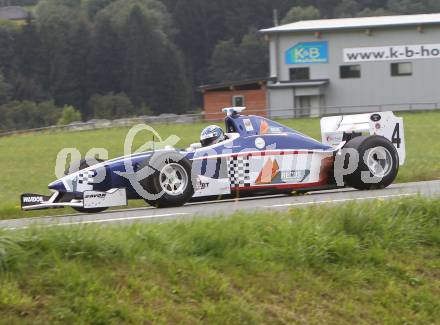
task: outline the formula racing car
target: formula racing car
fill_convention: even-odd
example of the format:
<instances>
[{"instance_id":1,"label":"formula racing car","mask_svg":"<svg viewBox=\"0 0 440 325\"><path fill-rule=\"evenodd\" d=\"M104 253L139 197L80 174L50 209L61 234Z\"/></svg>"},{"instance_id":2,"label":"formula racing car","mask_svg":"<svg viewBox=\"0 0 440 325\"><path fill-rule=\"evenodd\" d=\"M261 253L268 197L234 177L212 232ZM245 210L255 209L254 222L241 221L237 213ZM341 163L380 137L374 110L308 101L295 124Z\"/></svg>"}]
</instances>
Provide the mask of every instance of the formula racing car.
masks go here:
<instances>
[{"instance_id":1,"label":"formula racing car","mask_svg":"<svg viewBox=\"0 0 440 325\"><path fill-rule=\"evenodd\" d=\"M322 143L268 118L243 115L244 107L224 108L226 132L221 142L204 146L197 142L185 150L166 148L137 153L106 161L80 161L79 170L67 172L65 176L48 185L53 195L23 194L21 200L22 210L34 210L69 206L80 212L92 213L99 212L111 207L126 205L129 199L143 199L149 204L156 207L171 207L180 206L192 200L246 195L303 192L344 187L353 187L360 190L388 187L395 179L399 168L405 161L405 147L403 121L391 112L382 112L321 118Z\"/></svg>"}]
</instances>

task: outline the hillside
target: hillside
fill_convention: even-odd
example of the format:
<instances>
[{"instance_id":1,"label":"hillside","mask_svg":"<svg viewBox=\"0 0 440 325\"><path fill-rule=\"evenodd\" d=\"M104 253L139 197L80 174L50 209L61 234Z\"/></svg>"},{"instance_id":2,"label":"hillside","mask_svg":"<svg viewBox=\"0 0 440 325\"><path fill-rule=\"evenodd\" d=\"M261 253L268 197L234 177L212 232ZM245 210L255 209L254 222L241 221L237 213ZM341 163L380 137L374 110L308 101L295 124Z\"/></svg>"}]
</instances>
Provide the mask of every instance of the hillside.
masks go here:
<instances>
[{"instance_id":1,"label":"hillside","mask_svg":"<svg viewBox=\"0 0 440 325\"><path fill-rule=\"evenodd\" d=\"M274 25L273 13L276 8L281 23L310 19L437 12L440 8L438 1L424 0L393 0L385 1L357 0L308 0L299 2L280 0L239 0L211 1L189 0L77 0L73 1L57 0L41 0L32 10L36 19L19 25L0 22L0 42L2 50L0 57L0 130L28 128L48 125L57 121L66 105L75 109L82 115L74 115L84 120L95 118L115 118L147 114L180 113L198 109L201 105L201 97L196 88L202 84L233 79L260 78L268 75L268 54L267 43L257 31ZM0 5L34 5L36 1L0 1ZM52 109L30 108L32 102ZM22 118L25 111L29 118Z\"/></svg>"}]
</instances>

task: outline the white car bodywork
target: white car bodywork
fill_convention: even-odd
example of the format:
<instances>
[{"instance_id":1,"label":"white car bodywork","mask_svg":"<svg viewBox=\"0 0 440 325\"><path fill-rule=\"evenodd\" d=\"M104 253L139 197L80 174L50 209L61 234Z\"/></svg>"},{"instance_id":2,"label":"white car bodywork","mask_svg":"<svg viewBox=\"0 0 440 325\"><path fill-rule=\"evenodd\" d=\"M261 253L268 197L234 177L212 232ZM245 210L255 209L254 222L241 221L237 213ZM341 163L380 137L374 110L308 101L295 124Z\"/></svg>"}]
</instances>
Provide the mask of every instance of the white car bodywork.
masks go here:
<instances>
[{"instance_id":1,"label":"white car bodywork","mask_svg":"<svg viewBox=\"0 0 440 325\"><path fill-rule=\"evenodd\" d=\"M385 112L380 112L364 114L326 117L321 119L321 126L322 142L335 148L341 144L344 140L344 134L351 133L360 133L368 135L376 135L383 136L392 142L396 148L399 156L399 161L400 165L404 164L406 157L404 127L403 118L397 117L390 111Z\"/></svg>"}]
</instances>

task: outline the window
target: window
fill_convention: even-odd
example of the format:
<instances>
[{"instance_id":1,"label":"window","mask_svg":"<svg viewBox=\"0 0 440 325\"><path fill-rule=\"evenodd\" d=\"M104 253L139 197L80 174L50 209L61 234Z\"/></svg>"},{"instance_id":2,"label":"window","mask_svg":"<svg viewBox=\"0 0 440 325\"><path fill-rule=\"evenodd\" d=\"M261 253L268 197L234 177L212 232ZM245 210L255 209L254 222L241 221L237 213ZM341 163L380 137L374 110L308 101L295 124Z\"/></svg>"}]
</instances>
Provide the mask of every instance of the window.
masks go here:
<instances>
[{"instance_id":1,"label":"window","mask_svg":"<svg viewBox=\"0 0 440 325\"><path fill-rule=\"evenodd\" d=\"M344 66L340 66L340 78L343 79L360 78L361 76L361 69L360 65L348 65Z\"/></svg>"},{"instance_id":2,"label":"window","mask_svg":"<svg viewBox=\"0 0 440 325\"><path fill-rule=\"evenodd\" d=\"M402 63L392 63L391 66L391 76L411 76L412 74L412 63L410 62L406 62Z\"/></svg>"},{"instance_id":3,"label":"window","mask_svg":"<svg viewBox=\"0 0 440 325\"><path fill-rule=\"evenodd\" d=\"M236 95L238 96L233 96L232 105L235 107L244 107L245 105L245 100L244 96L240 95Z\"/></svg>"},{"instance_id":4,"label":"window","mask_svg":"<svg viewBox=\"0 0 440 325\"><path fill-rule=\"evenodd\" d=\"M310 80L310 69L308 68L304 68L291 68L290 71L290 80Z\"/></svg>"}]
</instances>

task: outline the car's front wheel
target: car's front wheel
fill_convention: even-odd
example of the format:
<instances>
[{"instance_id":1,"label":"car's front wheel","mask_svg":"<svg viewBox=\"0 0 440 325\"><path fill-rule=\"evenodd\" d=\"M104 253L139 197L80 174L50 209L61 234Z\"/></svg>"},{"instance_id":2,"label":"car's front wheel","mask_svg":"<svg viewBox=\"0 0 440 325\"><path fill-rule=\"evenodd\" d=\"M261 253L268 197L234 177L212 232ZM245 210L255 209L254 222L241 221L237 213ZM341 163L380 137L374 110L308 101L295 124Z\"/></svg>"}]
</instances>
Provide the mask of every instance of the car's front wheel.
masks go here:
<instances>
[{"instance_id":1,"label":"car's front wheel","mask_svg":"<svg viewBox=\"0 0 440 325\"><path fill-rule=\"evenodd\" d=\"M194 194L194 186L195 182L192 176L191 169L191 163L187 158L176 152L157 152L147 159L139 166L139 170L146 170L149 175L145 178L140 180L139 182L143 189L147 192L144 200L151 205L160 208L182 206L191 199Z\"/></svg>"}]
</instances>

